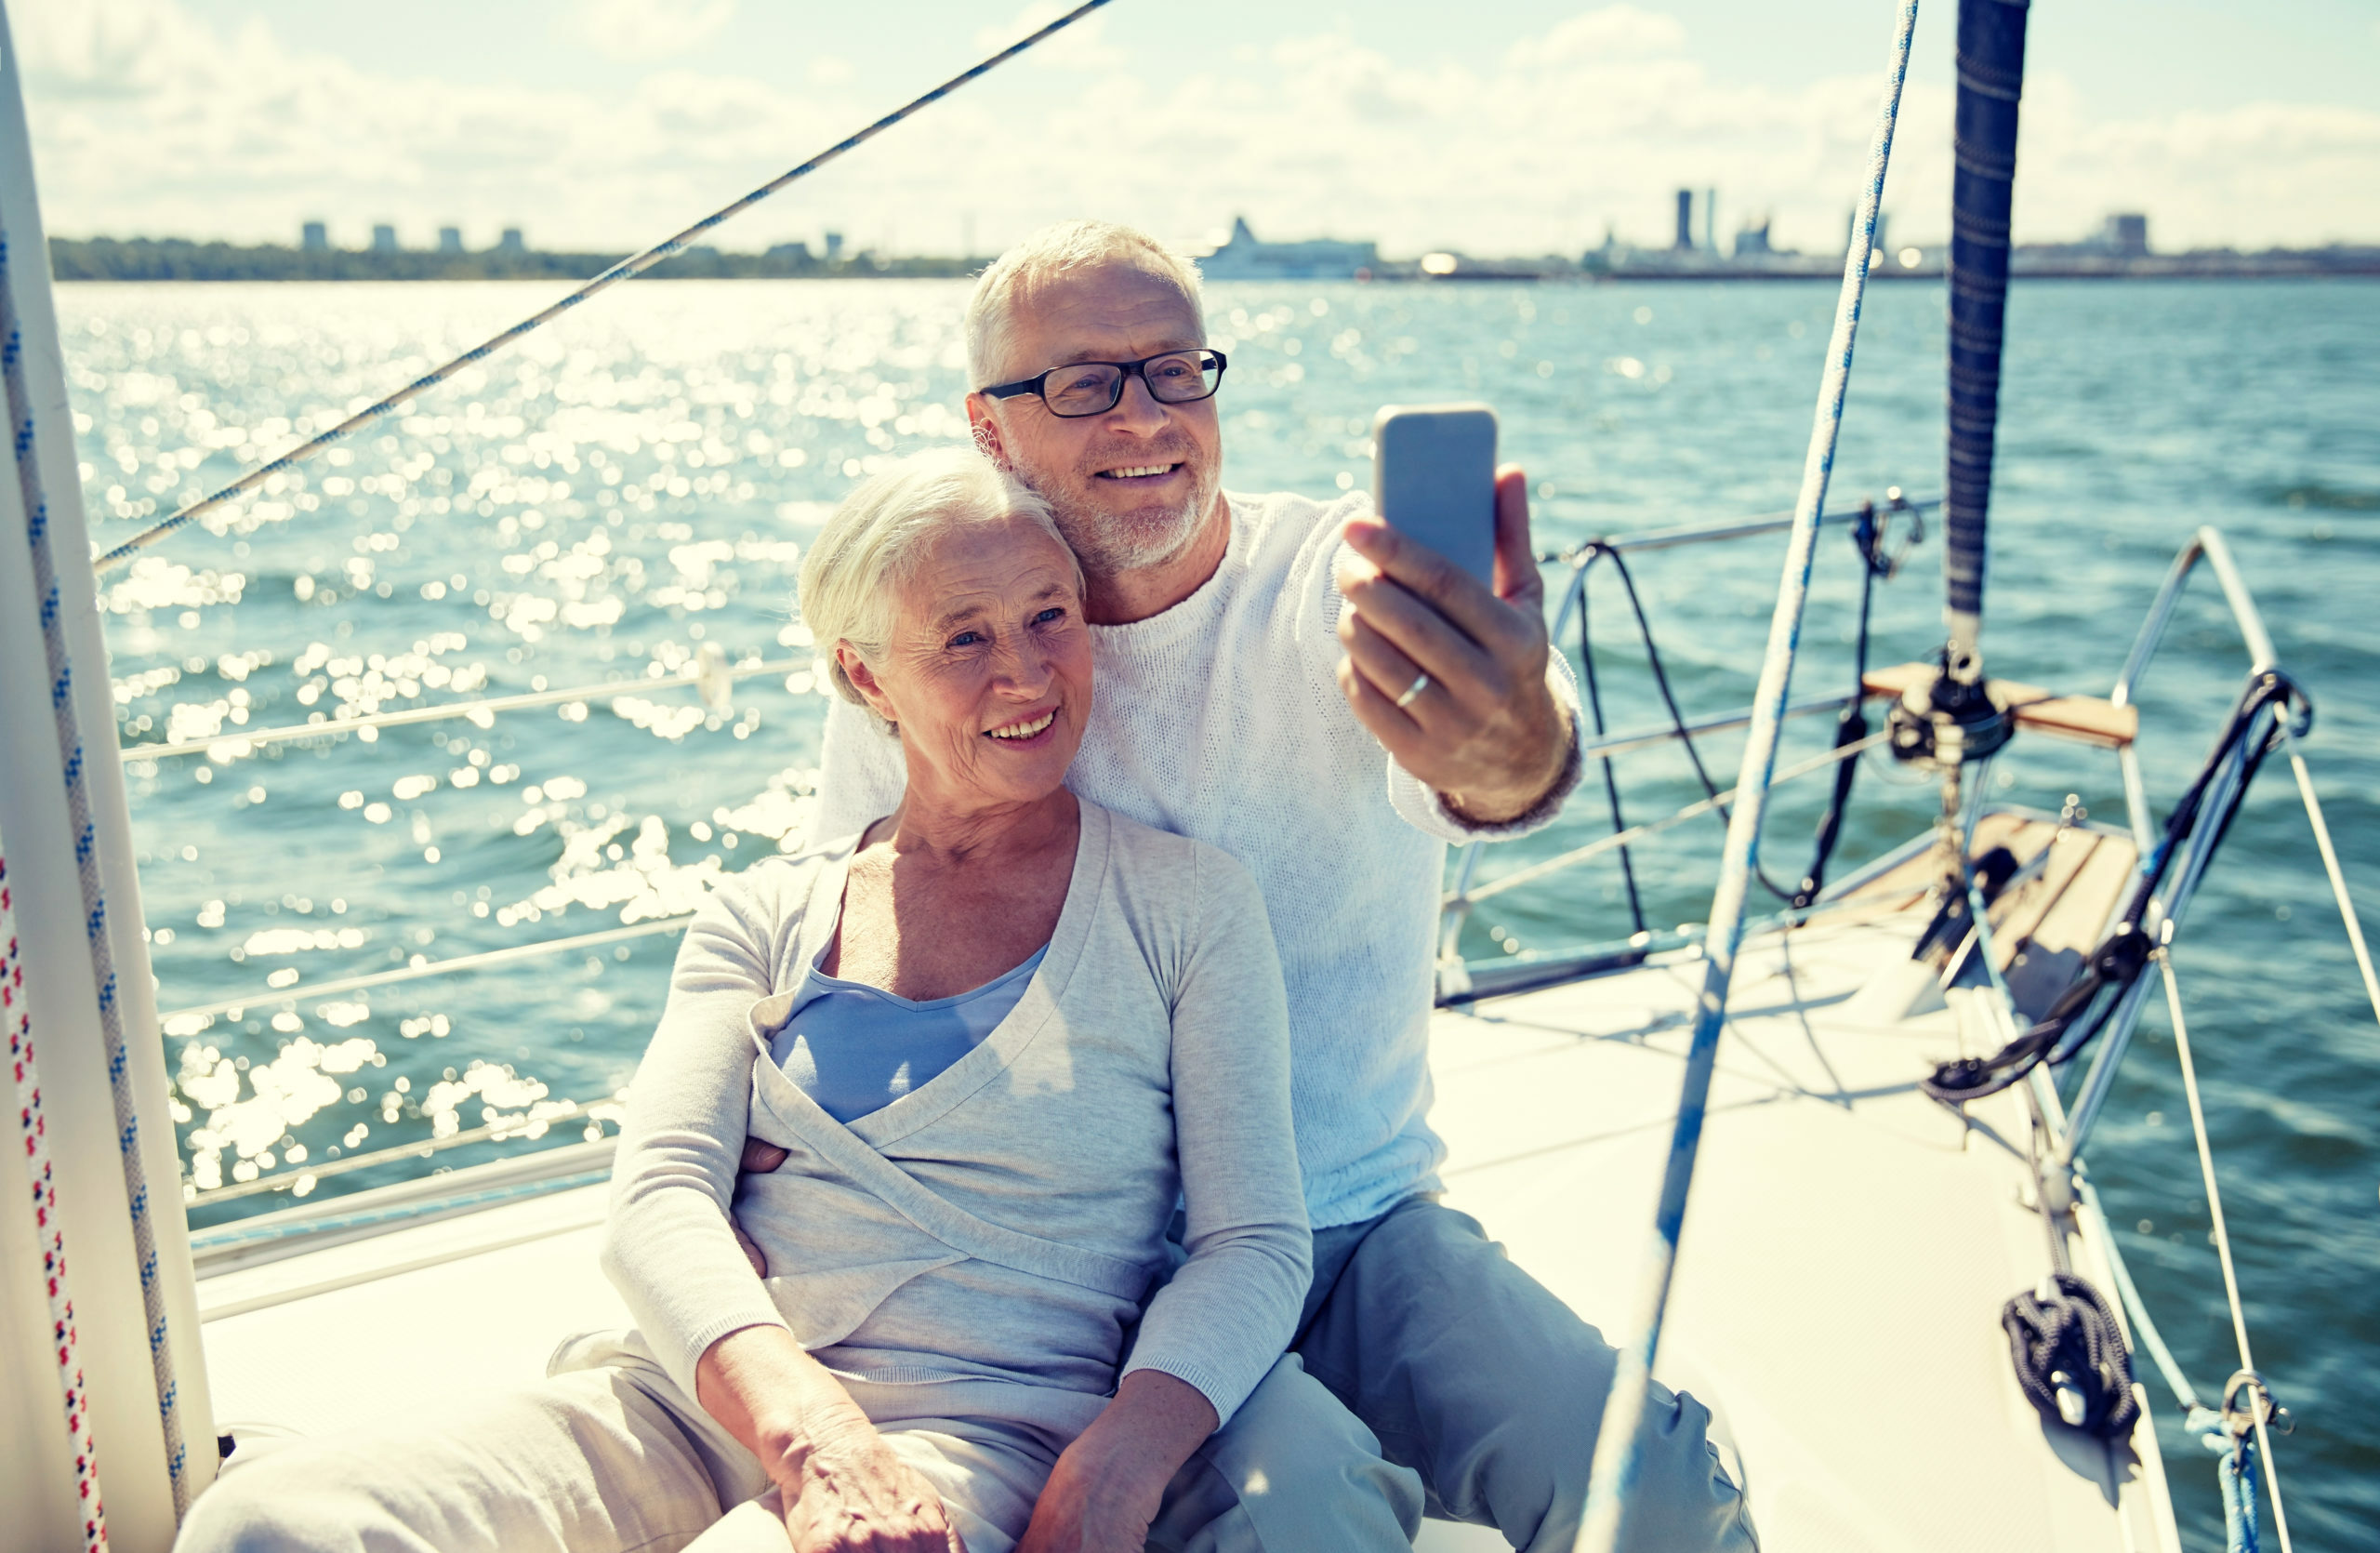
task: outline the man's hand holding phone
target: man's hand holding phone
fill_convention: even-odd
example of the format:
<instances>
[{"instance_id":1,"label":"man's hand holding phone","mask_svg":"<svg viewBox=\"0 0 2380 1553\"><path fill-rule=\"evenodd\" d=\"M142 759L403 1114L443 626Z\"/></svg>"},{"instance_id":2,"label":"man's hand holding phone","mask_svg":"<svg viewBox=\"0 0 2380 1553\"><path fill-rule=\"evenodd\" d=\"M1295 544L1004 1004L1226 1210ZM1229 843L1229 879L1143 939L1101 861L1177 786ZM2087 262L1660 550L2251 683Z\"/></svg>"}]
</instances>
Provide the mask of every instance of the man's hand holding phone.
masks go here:
<instances>
[{"instance_id":1,"label":"man's hand holding phone","mask_svg":"<svg viewBox=\"0 0 2380 1553\"><path fill-rule=\"evenodd\" d=\"M1526 475L1508 464L1493 473L1494 562L1492 590L1432 548L1369 514L1348 521L1335 579L1347 604L1337 630L1345 651L1337 678L1355 715L1406 771L1438 791L1461 816L1477 824L1503 823L1524 816L1542 800L1564 773L1575 732L1546 682L1550 645L1543 616L1543 591L1530 542Z\"/></svg>"}]
</instances>

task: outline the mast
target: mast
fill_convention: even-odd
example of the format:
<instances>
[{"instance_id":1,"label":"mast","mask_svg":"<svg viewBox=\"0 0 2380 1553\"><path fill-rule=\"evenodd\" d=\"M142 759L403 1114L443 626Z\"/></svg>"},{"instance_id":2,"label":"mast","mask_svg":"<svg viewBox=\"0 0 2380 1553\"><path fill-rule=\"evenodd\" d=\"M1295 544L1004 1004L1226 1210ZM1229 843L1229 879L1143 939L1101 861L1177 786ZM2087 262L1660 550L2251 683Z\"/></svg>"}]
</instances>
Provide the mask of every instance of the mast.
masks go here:
<instances>
[{"instance_id":1,"label":"mast","mask_svg":"<svg viewBox=\"0 0 2380 1553\"><path fill-rule=\"evenodd\" d=\"M177 1533L177 1502L211 1480L216 1455L172 1123L100 617L92 573L71 416L14 47L0 11L0 304L14 357L6 367L12 434L0 459L0 835L23 954L25 1006L36 1043L57 1210L68 1258L87 1413L112 1546L130 1553L165 1553ZM82 1509L29 1186L15 1148L0 1165L0 1544L48 1548L81 1546ZM38 586L35 496L55 591ZM112 1075L106 1042L112 1028L123 1036L121 1069ZM78 765L60 736L71 727L85 746ZM154 1239L144 1256L135 1225L145 1218ZM168 1440L178 1431L182 1445L178 1484ZM12 1119L20 1105L7 1077L0 1076ZM51 646L61 647L65 675L52 672Z\"/></svg>"},{"instance_id":2,"label":"mast","mask_svg":"<svg viewBox=\"0 0 2380 1553\"><path fill-rule=\"evenodd\" d=\"M1937 963L1964 934L1968 912L1964 767L1991 756L2007 741L2014 723L1985 684L1980 633L2010 249L2010 220L2029 0L1960 0L1957 23L1952 236L1948 267L1948 412L1945 515L1946 640L1939 674L1911 687L1887 711L1893 755L1940 776L1941 810L1934 864L1939 916L1921 942L1917 958Z\"/></svg>"},{"instance_id":3,"label":"mast","mask_svg":"<svg viewBox=\"0 0 2380 1553\"><path fill-rule=\"evenodd\" d=\"M1947 274L1949 294L1948 445L1945 496L1946 675L1960 687L1977 686L1982 679L1980 631L2010 247L2010 220L2029 0L1961 0L1958 13L1952 233Z\"/></svg>"}]
</instances>

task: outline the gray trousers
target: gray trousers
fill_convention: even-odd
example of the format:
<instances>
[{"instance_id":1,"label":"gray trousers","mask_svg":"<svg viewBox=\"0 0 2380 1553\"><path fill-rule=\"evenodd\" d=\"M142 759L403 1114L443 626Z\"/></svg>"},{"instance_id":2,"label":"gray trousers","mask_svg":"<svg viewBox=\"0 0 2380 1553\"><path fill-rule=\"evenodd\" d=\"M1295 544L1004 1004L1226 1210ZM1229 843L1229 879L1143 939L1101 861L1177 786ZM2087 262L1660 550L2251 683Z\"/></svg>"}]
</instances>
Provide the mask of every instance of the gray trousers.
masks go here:
<instances>
[{"instance_id":1,"label":"gray trousers","mask_svg":"<svg viewBox=\"0 0 2380 1553\"><path fill-rule=\"evenodd\" d=\"M1271 1408L1236 1414L1209 1448L1270 1490L1241 1499L1259 1542L1277 1553L1405 1549L1423 1515L1494 1527L1523 1553L1567 1553L1580 1519L1589 1468L1618 1354L1597 1333L1506 1256L1472 1217L1416 1197L1374 1220L1316 1233L1314 1281L1292 1355L1336 1406L1326 1410L1313 1390L1286 1387ZM1707 1438L1712 1414L1691 1397L1654 1384L1647 1402L1641 1471L1620 1544L1630 1553L1750 1553L1758 1547L1742 1495ZM1364 1427L1355 1438L1327 1414L1343 1409ZM1371 1453L1346 1455L1351 1437Z\"/></svg>"},{"instance_id":2,"label":"gray trousers","mask_svg":"<svg viewBox=\"0 0 2380 1553\"><path fill-rule=\"evenodd\" d=\"M1225 1427L1203 1444L1170 1485L1147 1546L1157 1553L1402 1553L1427 1514L1495 1527L1526 1553L1561 1553L1571 1546L1616 1354L1596 1333L1518 1268L1465 1215L1416 1198L1375 1220L1316 1235L1316 1273L1299 1340ZM781 1522L752 1500L768 1487L757 1462L678 1390L635 1341L566 1344L545 1385L455 1403L435 1416L241 1451L194 1507L176 1547L185 1553L763 1553L787 1546ZM1622 1542L1629 1553L1744 1553L1757 1547L1741 1498L1706 1439L1711 1414L1699 1401L1654 1385L1647 1412L1645 1461ZM883 1426L888 1442L939 1490L973 1553L1000 1553L1024 1528L1058 1444L989 1421L913 1418Z\"/></svg>"}]
</instances>

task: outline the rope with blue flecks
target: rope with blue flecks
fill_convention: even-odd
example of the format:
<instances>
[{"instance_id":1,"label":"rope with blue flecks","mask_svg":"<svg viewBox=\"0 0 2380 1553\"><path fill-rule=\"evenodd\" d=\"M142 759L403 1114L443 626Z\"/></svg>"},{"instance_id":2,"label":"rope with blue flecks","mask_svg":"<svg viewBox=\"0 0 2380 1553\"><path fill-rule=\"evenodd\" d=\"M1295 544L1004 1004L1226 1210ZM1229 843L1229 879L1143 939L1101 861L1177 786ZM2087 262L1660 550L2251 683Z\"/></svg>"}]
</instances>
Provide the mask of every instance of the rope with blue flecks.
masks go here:
<instances>
[{"instance_id":1,"label":"rope with blue flecks","mask_svg":"<svg viewBox=\"0 0 2380 1553\"><path fill-rule=\"evenodd\" d=\"M51 514L35 458L35 419L25 371L25 347L9 234L0 231L0 367L30 547L59 748L65 758L62 776L78 870L82 906L133 1237L168 1474L177 1520L188 1508L191 1492L178 1388L129 1063L87 777L87 757L73 700L73 681L49 526Z\"/></svg>"},{"instance_id":2,"label":"rope with blue flecks","mask_svg":"<svg viewBox=\"0 0 2380 1553\"><path fill-rule=\"evenodd\" d=\"M77 1352L78 1339L67 1273L35 1056L5 856L0 854L0 1022L5 1028L44 1279L53 1326L52 1336L82 1516L82 1546L87 1550L107 1546L108 1536L89 1424L87 1396Z\"/></svg>"},{"instance_id":3,"label":"rope with blue flecks","mask_svg":"<svg viewBox=\"0 0 2380 1553\"><path fill-rule=\"evenodd\" d=\"M1774 781L1778 731L1784 713L1809 584L1816 537L1837 447L1870 259L1872 255L1902 90L1907 75L1919 0L1898 0L1889 74L1871 142L1814 418L1792 532L1737 783L1738 802L1729 828L1705 939L1703 980L1631 1337L1619 1355L1593 1450L1580 1521L1572 1544L1575 1553L1616 1553L1622 1545L1623 1522L1638 1482L1648 1389L1676 1262L1735 961L1743 938L1746 895L1754 869L1768 786Z\"/></svg>"},{"instance_id":4,"label":"rope with blue flecks","mask_svg":"<svg viewBox=\"0 0 2380 1553\"><path fill-rule=\"evenodd\" d=\"M1103 7L1111 0L1087 0L1084 4L660 243L616 263L556 302L420 377L392 393L94 558L94 568L102 573L205 514L254 489L394 410L611 286L640 274L688 247L695 239L806 175L825 166Z\"/></svg>"}]
</instances>

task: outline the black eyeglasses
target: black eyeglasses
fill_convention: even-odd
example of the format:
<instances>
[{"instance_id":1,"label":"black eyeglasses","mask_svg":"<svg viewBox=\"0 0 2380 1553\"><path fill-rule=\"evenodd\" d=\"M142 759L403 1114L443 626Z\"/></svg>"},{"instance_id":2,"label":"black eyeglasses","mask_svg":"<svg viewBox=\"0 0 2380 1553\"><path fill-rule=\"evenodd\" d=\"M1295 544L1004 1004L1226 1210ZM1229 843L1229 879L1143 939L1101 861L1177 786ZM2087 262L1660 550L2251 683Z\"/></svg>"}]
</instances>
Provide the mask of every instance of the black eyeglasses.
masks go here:
<instances>
[{"instance_id":1,"label":"black eyeglasses","mask_svg":"<svg viewBox=\"0 0 2380 1553\"><path fill-rule=\"evenodd\" d=\"M1028 393L1038 394L1054 416L1076 418L1105 414L1120 402L1127 378L1138 376L1157 402L1170 405L1196 403L1215 394L1227 362L1220 351L1195 350L1171 352L1130 363L1082 362L1058 366L1034 378L980 390L987 398L1007 399Z\"/></svg>"}]
</instances>

